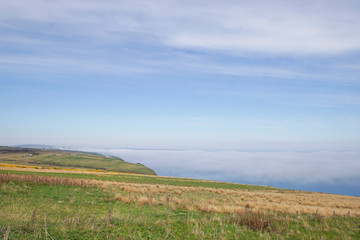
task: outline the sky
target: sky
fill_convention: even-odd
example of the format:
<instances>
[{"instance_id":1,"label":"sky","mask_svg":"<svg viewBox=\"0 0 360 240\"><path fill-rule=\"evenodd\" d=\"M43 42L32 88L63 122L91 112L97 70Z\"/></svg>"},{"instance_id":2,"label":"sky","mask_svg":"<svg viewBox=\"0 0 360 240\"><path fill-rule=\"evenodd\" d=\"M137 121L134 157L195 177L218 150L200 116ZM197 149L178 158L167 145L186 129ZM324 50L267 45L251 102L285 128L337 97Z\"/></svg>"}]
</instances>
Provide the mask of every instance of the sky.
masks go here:
<instances>
[{"instance_id":1,"label":"sky","mask_svg":"<svg viewBox=\"0 0 360 240\"><path fill-rule=\"evenodd\" d=\"M360 148L360 2L355 0L339 1L264 1L187 1L161 0L157 1L69 0L58 1L40 0L0 0L0 100L1 106L0 131L0 145L41 144L105 148L167 149L204 152L221 151L229 158L215 158L229 168L236 161L241 165L250 161L278 161L275 165L285 171L292 165L291 160L303 152L310 151L315 155L301 157L304 169L318 169L327 160L329 176L345 179L344 175L335 173L341 165L341 153L352 159L347 167L360 172ZM255 177L240 178L233 172L226 178L235 181L264 182L268 177L259 180ZM204 173L199 177L225 179L222 171L209 176ZM179 160L164 160L164 166L175 166ZM255 160L245 154L255 150L258 154ZM200 161L197 154L189 156L187 161ZM307 183L319 184L308 173ZM129 160L138 160L143 151L131 156ZM278 152L279 157L265 152ZM331 151L331 157L321 152ZM319 165L306 164L310 160ZM190 175L184 171L176 175ZM280 182L291 181L285 177ZM229 160L238 155L238 160ZM351 173L359 179L359 175Z\"/></svg>"}]
</instances>

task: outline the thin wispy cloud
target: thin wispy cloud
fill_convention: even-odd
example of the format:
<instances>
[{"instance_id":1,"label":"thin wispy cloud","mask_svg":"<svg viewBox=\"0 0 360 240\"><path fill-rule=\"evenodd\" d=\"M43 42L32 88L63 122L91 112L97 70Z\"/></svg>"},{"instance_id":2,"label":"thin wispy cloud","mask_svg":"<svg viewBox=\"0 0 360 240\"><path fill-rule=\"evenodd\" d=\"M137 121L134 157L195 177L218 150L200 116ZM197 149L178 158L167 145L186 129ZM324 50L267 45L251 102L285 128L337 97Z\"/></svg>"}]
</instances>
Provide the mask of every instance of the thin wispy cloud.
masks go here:
<instances>
[{"instance_id":1,"label":"thin wispy cloud","mask_svg":"<svg viewBox=\"0 0 360 240\"><path fill-rule=\"evenodd\" d=\"M82 58L78 58L42 57L38 56L34 57L26 55L27 56L0 56L0 62L3 64L0 68L4 69L11 68L13 69L15 63L17 65L16 68L28 68L28 71L37 71L42 68L42 69L50 67L52 72L83 72L102 73L106 73L122 75L133 74L155 74L161 72L154 67L139 64L134 64L120 65L115 63L94 61L89 60ZM36 66L36 69L32 68Z\"/></svg>"},{"instance_id":2,"label":"thin wispy cloud","mask_svg":"<svg viewBox=\"0 0 360 240\"><path fill-rule=\"evenodd\" d=\"M235 1L222 4L217 1L196 2L164 1L153 3L142 1L121 2L117 1L62 1L56 4L48 1L36 0L29 7L25 1L3 1L0 17L4 32L0 40L8 42L13 39L9 46L21 48L31 46L40 55L42 47L48 53L56 53L60 59L64 56L55 50L60 47L69 59L82 52L93 52L93 59L107 59L123 64L127 62L123 59L114 59L106 49L100 53L95 50L108 45L116 47L133 48L134 54L126 53L130 58L139 60L145 56L135 50L142 47L153 59L165 63L171 58L174 66L181 64L181 60L177 54L171 53L172 48L183 50L194 50L204 52L220 53L231 56L269 57L274 56L300 57L325 55L332 56L360 50L360 32L357 27L360 23L356 9L360 7L354 2L352 6L334 1L311 1L306 4L278 1L274 4L269 4L266 0L259 3L245 1L241 3ZM305 69L297 70L286 67L271 67L258 63L254 66L223 66L220 61L214 59L209 73L215 72L221 74L300 78L307 74ZM154 54L160 47L164 47L168 57ZM199 62L192 65L193 70L197 65L200 71L206 70ZM122 49L118 54L124 54ZM164 71L168 64L164 64Z\"/></svg>"},{"instance_id":3,"label":"thin wispy cloud","mask_svg":"<svg viewBox=\"0 0 360 240\"><path fill-rule=\"evenodd\" d=\"M232 1L222 4L218 1L200 1L196 2L170 1L163 1L152 3L141 1L124 2L114 1L99 2L95 1L63 1L55 5L50 1L33 1L31 6L26 5L26 1L2 1L1 19L17 30L17 21L31 21L36 24L46 23L57 24L54 28L49 27L45 31L54 35L65 34L69 36L81 34L104 40L124 40L124 34L116 34L120 33L133 32L153 36L158 41L177 47L195 47L243 52L259 52L293 54L335 54L360 49L360 33L357 27L359 20L357 11L359 7L358 3L347 4L336 1L310 1L305 4L300 2L277 1L271 4L266 1L257 2L247 1L240 2ZM71 24L75 32L70 32L65 26ZM131 38L131 33L126 36ZM44 27L38 31L44 31Z\"/></svg>"}]
</instances>

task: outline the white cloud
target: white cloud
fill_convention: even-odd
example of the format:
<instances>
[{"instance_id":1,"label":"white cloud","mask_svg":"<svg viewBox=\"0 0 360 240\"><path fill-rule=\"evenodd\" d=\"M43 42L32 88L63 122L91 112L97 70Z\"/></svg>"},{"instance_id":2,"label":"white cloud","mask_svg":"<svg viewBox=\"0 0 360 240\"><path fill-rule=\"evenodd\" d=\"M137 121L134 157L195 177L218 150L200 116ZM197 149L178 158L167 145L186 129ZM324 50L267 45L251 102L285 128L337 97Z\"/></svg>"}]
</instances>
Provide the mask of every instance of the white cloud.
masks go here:
<instances>
[{"instance_id":1,"label":"white cloud","mask_svg":"<svg viewBox=\"0 0 360 240\"><path fill-rule=\"evenodd\" d=\"M45 67L53 70L71 72L75 71L96 72L114 74L158 73L162 74L184 72L241 76L281 78L314 81L341 82L358 82L352 71L342 69L334 73L333 66L323 62L321 56L332 56L360 49L360 20L359 13L360 7L355 1L351 4L332 1L310 1L305 3L284 1L269 2L265 1L226 1L198 1L188 2L172 0L151 2L138 0L130 1L73 1L67 0L56 2L41 0L28 1L22 0L14 1L2 0L0 12L0 43L13 51L0 53L1 61L6 65L1 68L21 70L37 67L42 71ZM289 64L283 64L279 59L284 56L295 61ZM308 61L309 56L318 60Z\"/></svg>"},{"instance_id":2,"label":"white cloud","mask_svg":"<svg viewBox=\"0 0 360 240\"><path fill-rule=\"evenodd\" d=\"M65 72L94 72L118 74L124 75L129 74L149 74L158 73L157 69L153 67L145 65L135 64L131 64L129 61L127 65L122 65L114 63L108 62L104 62L88 59L81 58L57 57L43 57L37 56L19 55L13 56L10 55L6 56L0 56L0 63L2 63L1 69L6 69L7 67L14 68L13 64L22 69L28 68L28 70L34 70L36 71L34 67L39 67L43 70L47 68L54 72L58 71Z\"/></svg>"},{"instance_id":3,"label":"white cloud","mask_svg":"<svg viewBox=\"0 0 360 240\"><path fill-rule=\"evenodd\" d=\"M19 21L30 23L48 24L56 24L51 28L45 29L56 35L59 30L61 34L76 35L87 35L104 40L111 40L120 41L129 37L131 32L153 37L153 40L175 47L206 49L242 53L253 52L257 53L306 55L310 54L337 54L360 49L360 31L358 27L360 23L360 7L357 2L321 1L240 1L198 1L194 2L174 1L159 1L155 2L141 1L66 1L55 2L40 0L30 2L23 0L15 1L3 0L0 18L3 24L7 23L16 28L21 28Z\"/></svg>"}]
</instances>

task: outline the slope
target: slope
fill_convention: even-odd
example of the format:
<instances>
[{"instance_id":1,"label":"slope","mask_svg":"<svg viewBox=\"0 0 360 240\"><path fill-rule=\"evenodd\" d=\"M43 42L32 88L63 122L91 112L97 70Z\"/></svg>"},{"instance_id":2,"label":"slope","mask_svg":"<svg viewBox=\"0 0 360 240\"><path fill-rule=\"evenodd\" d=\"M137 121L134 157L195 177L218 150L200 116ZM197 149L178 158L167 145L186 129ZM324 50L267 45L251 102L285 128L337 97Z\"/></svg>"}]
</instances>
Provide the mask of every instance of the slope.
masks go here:
<instances>
[{"instance_id":1,"label":"slope","mask_svg":"<svg viewBox=\"0 0 360 240\"><path fill-rule=\"evenodd\" d=\"M139 163L136 164L127 162L120 158L103 156L98 154L91 153L56 150L50 150L31 148L8 147L0 146L0 163L15 164L21 164L33 166L49 166L66 167L86 169L94 169L110 171L153 175L157 175L153 170Z\"/></svg>"}]
</instances>

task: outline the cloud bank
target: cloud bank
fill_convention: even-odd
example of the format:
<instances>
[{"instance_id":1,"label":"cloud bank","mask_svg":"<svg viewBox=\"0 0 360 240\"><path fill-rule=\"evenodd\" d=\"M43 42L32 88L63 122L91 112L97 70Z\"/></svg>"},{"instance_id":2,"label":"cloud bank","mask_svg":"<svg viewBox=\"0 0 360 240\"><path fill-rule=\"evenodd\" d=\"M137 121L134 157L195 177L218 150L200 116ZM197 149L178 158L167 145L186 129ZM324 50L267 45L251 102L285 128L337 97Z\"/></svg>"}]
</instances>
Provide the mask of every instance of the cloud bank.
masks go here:
<instances>
[{"instance_id":1,"label":"cloud bank","mask_svg":"<svg viewBox=\"0 0 360 240\"><path fill-rule=\"evenodd\" d=\"M359 192L352 192L353 195L360 195L360 190L356 185L360 177L360 152L356 151L334 152L336 151L313 151L309 152L293 151L277 151L273 152L251 151L216 151L194 150L152 150L130 149L101 149L85 148L82 150L93 151L118 156L128 161L136 163L139 162L153 169L160 175L198 178L251 184L272 185L286 187L297 187L301 188L318 185L334 186L334 192L341 192L341 187L356 187ZM319 187L316 191L322 191L321 187Z\"/></svg>"}]
</instances>

